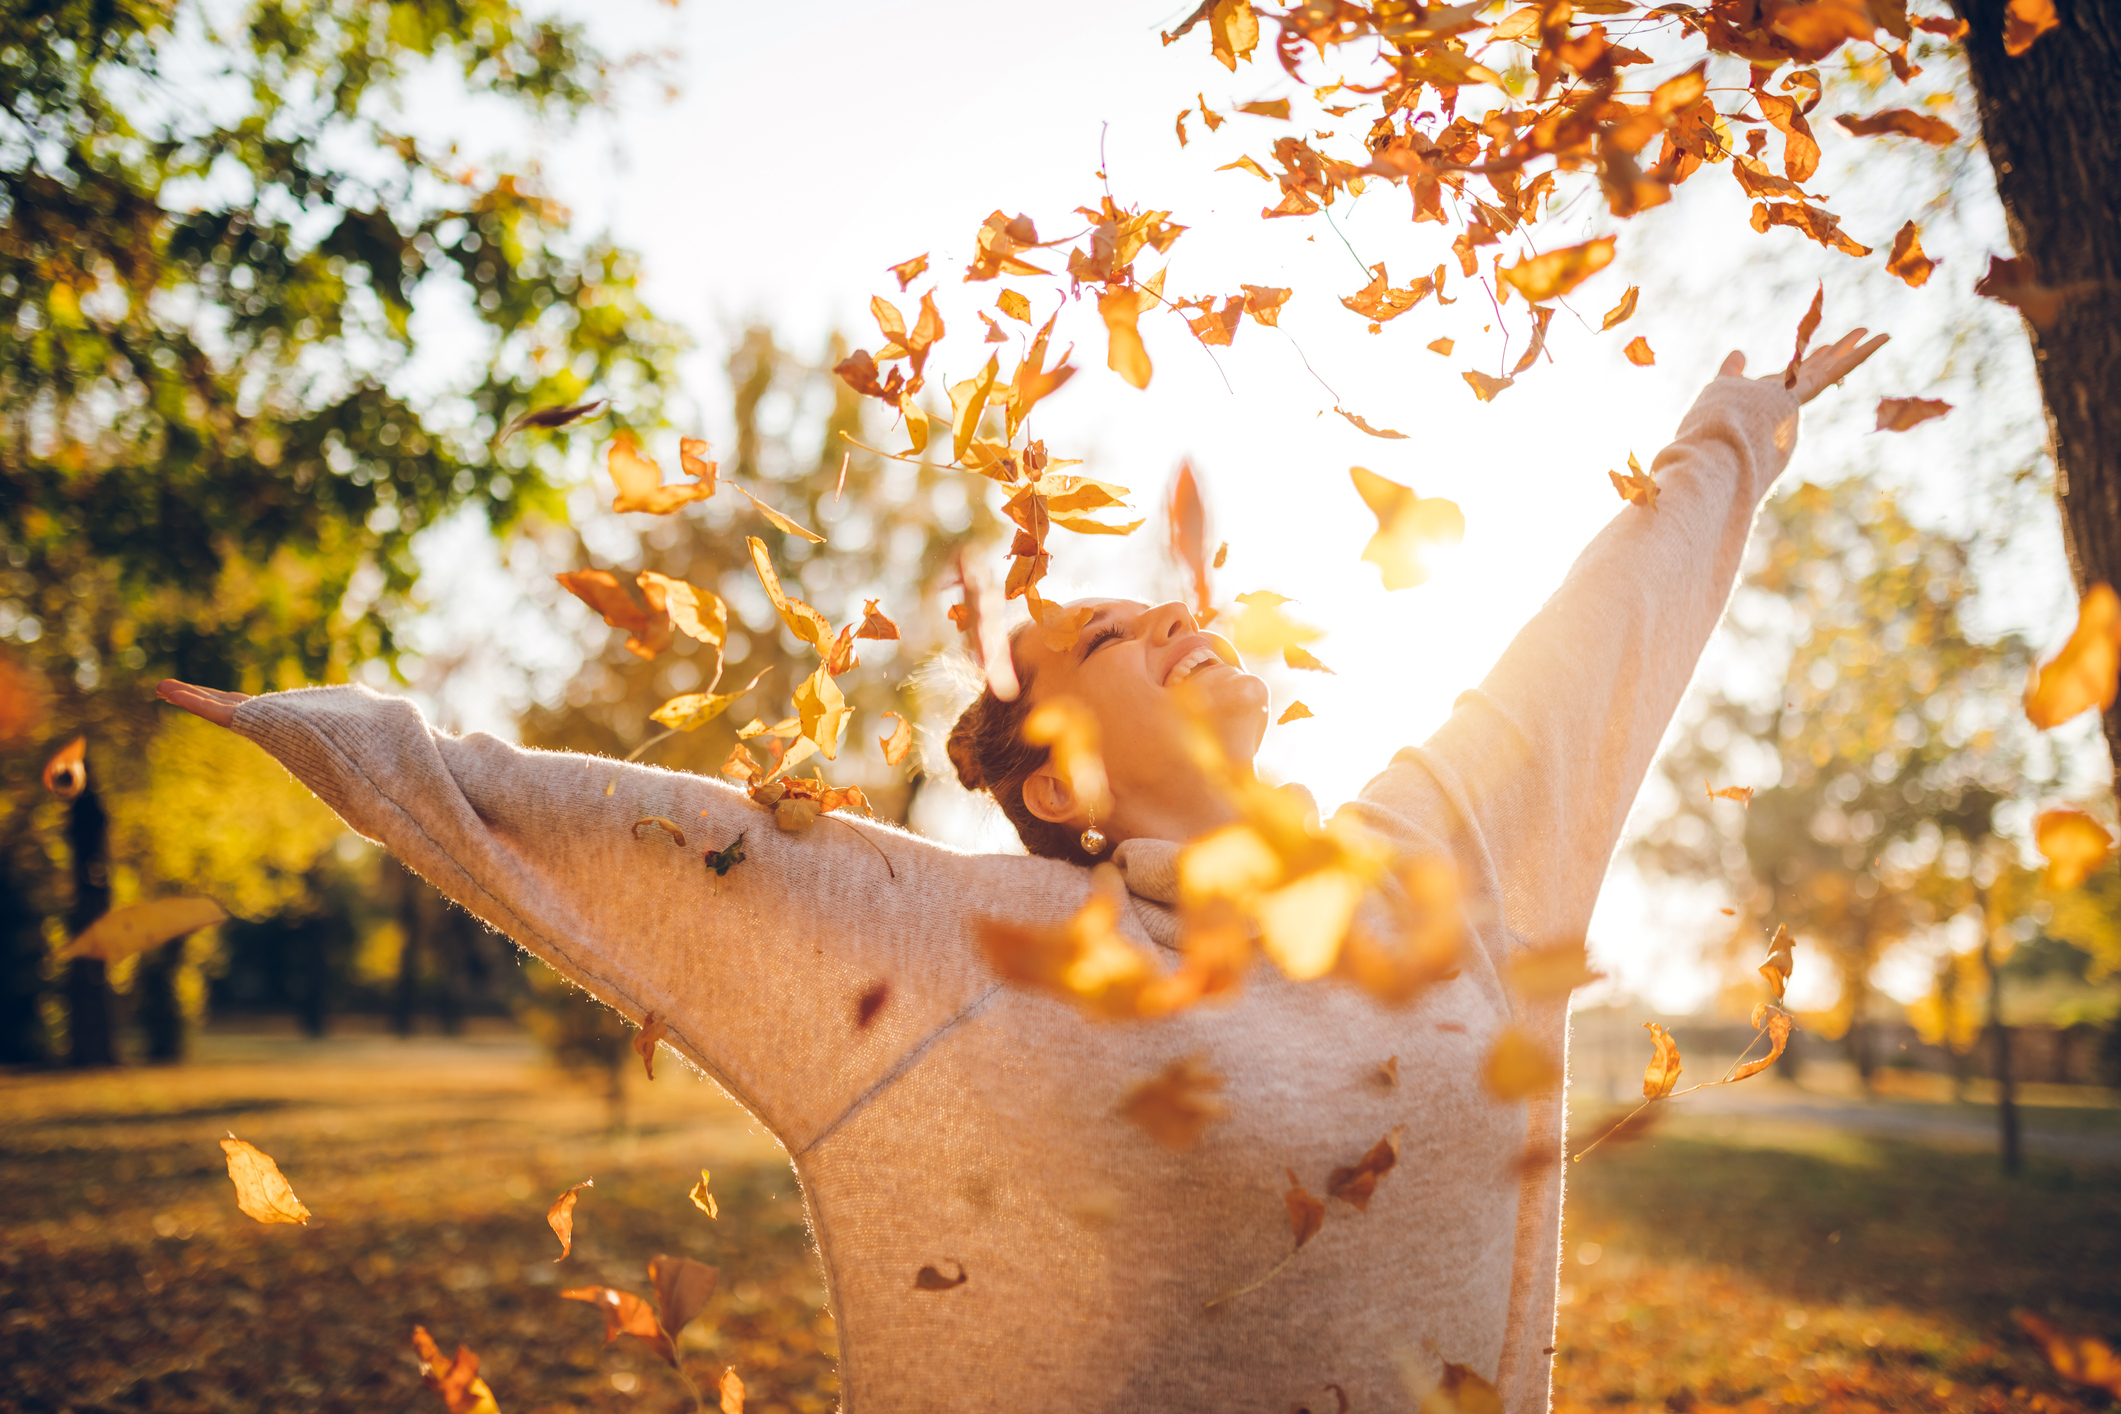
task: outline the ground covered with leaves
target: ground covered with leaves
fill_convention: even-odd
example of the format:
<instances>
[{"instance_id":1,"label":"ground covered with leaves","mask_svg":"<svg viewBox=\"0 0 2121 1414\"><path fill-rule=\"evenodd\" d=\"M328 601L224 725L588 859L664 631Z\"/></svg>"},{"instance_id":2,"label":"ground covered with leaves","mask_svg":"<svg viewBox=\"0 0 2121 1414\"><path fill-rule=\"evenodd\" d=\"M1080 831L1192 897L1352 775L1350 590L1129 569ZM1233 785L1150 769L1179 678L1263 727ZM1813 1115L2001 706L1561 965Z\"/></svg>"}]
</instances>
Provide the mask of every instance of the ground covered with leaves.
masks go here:
<instances>
[{"instance_id":1,"label":"ground covered with leaves","mask_svg":"<svg viewBox=\"0 0 2121 1414\"><path fill-rule=\"evenodd\" d=\"M602 1094L557 1079L513 1036L461 1041L208 1039L202 1061L174 1069L0 1078L0 1411L441 1409L420 1383L409 1332L424 1324L446 1350L471 1345L503 1411L682 1410L690 1399L649 1350L628 1339L604 1346L598 1311L558 1292L596 1283L647 1293L646 1261L665 1252L718 1267L715 1296L680 1341L688 1374L705 1390L734 1367L753 1411L824 1411L836 1405L835 1338L788 1163L767 1137L705 1084L667 1063L653 1084L629 1077L627 1135L612 1137ZM1850 1136L1812 1122L1674 1113L1643 1139L1607 1145L1571 1173L1556 1409L2100 1410L2106 1397L2062 1385L2010 1318L2020 1308L2111 1337L2121 1317L2121 1169L2035 1159L2026 1177L2007 1184L1987 1156ZM273 1155L315 1218L308 1227L263 1226L238 1213L219 1142L231 1131ZM562 1264L545 1211L562 1189L593 1176L578 1198L573 1254ZM712 1220L686 1197L705 1166L721 1215Z\"/></svg>"}]
</instances>

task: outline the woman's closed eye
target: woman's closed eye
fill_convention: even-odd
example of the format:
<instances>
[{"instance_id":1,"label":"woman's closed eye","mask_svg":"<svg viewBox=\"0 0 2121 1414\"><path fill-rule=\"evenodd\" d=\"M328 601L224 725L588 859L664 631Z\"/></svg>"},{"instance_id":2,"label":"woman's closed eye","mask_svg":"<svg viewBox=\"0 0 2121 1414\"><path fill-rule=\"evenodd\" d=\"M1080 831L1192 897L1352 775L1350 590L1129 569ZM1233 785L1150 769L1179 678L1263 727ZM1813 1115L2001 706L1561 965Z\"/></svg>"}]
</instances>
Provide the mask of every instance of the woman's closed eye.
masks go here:
<instances>
[{"instance_id":1,"label":"woman's closed eye","mask_svg":"<svg viewBox=\"0 0 2121 1414\"><path fill-rule=\"evenodd\" d=\"M1126 635L1118 627L1109 625L1092 634L1089 639L1083 655L1085 660L1111 642L1121 639Z\"/></svg>"}]
</instances>

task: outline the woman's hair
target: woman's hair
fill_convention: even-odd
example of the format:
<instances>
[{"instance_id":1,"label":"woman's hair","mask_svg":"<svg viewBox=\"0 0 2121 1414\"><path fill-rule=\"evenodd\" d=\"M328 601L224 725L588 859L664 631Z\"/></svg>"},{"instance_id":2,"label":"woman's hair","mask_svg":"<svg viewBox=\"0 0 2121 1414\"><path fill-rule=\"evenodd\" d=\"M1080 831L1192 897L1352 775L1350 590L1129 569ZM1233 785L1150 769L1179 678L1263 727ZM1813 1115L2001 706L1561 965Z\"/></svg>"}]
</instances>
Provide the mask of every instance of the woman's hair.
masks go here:
<instances>
[{"instance_id":1,"label":"woman's hair","mask_svg":"<svg viewBox=\"0 0 2121 1414\"><path fill-rule=\"evenodd\" d=\"M1021 689L1014 701L1003 702L984 684L977 698L963 711L948 736L947 753L965 790L989 793L1016 830L1029 854L1087 865L1097 862L1081 845L1079 832L1067 824L1047 821L1033 814L1023 799L1023 787L1027 779L1047 763L1051 749L1026 743L1021 731L1031 709L1030 679L1020 661L1016 666ZM1015 635L1010 644L1014 659Z\"/></svg>"}]
</instances>

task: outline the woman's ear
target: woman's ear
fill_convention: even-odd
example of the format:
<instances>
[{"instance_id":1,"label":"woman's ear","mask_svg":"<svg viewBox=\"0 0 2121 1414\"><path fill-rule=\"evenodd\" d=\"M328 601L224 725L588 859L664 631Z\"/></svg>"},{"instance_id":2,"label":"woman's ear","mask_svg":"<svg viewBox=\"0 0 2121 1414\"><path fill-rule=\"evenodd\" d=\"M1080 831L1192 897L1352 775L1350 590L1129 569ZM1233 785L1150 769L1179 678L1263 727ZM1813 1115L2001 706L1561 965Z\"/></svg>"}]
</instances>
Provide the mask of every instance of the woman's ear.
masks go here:
<instances>
[{"instance_id":1,"label":"woman's ear","mask_svg":"<svg viewBox=\"0 0 2121 1414\"><path fill-rule=\"evenodd\" d=\"M1049 823L1066 824L1076 817L1080 809L1077 797L1066 781L1049 762L1027 778L1022 786L1022 797L1026 807L1034 816Z\"/></svg>"}]
</instances>

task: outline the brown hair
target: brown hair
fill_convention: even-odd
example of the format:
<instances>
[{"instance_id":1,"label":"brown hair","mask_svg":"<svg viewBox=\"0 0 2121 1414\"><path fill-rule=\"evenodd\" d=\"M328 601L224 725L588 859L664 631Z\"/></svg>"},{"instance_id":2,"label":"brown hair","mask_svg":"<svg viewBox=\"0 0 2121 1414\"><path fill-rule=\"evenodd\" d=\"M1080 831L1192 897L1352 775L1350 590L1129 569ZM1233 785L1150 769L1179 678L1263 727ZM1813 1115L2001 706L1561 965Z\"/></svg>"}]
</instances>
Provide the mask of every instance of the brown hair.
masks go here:
<instances>
[{"instance_id":1,"label":"brown hair","mask_svg":"<svg viewBox=\"0 0 2121 1414\"><path fill-rule=\"evenodd\" d=\"M1016 668L1022 690L1012 702L1002 702L986 685L954 724L947 741L948 755L965 790L988 793L1000 807L1030 854L1085 865L1098 862L1081 847L1079 831L1067 824L1044 820L1031 811L1023 799L1023 784L1050 759L1050 748L1025 742L1021 729L1032 708L1029 676L1019 660Z\"/></svg>"}]
</instances>

